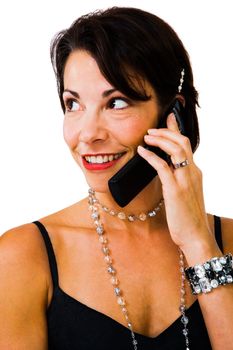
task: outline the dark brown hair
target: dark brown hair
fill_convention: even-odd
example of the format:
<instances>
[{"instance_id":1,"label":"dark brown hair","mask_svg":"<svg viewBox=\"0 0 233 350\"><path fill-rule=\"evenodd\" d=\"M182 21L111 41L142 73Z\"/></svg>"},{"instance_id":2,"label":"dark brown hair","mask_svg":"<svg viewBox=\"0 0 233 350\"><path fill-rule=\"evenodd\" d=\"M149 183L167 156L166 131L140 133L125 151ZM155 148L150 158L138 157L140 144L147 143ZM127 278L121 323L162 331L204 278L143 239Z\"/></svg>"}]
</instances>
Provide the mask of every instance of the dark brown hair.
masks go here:
<instances>
[{"instance_id":1,"label":"dark brown hair","mask_svg":"<svg viewBox=\"0 0 233 350\"><path fill-rule=\"evenodd\" d=\"M109 9L88 14L77 19L69 28L58 33L51 43L51 58L56 77L59 96L63 112L65 108L62 97L64 86L63 77L65 65L68 57L72 51L79 49L88 51L96 61L103 76L117 89L130 98L145 101L151 98L146 94L142 84L138 84L142 79L148 81L154 89L156 94L161 111L165 111L174 99L177 93L182 69L186 70L181 94L185 97L185 127L192 146L193 151L197 148L199 141L199 131L196 110L198 94L193 85L193 76L189 57L181 41L175 32L168 24L158 17L141 9L121 7L114 7Z\"/></svg>"}]
</instances>

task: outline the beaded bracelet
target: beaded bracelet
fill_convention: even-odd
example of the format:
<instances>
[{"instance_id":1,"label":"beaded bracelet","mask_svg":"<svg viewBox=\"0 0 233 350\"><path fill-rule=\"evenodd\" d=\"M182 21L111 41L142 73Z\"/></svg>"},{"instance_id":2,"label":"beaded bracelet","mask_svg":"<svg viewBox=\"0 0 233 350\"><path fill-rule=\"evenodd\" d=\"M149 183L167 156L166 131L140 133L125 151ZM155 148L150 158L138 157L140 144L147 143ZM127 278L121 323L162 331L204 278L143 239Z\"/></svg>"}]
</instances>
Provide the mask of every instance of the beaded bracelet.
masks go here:
<instances>
[{"instance_id":1,"label":"beaded bracelet","mask_svg":"<svg viewBox=\"0 0 233 350\"><path fill-rule=\"evenodd\" d=\"M233 283L233 258L231 252L221 257L215 257L202 264L195 265L194 267L189 267L185 269L185 273L191 287L192 294L196 295L202 293L207 293L221 285L224 285Z\"/></svg>"}]
</instances>

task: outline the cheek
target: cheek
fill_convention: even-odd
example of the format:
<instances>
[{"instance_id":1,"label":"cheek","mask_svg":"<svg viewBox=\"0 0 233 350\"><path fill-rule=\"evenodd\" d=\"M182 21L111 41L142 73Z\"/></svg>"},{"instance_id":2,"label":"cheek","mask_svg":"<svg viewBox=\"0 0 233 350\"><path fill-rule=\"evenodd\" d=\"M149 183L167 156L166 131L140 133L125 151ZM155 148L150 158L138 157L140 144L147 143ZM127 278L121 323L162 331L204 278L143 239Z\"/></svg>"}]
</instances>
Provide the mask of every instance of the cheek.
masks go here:
<instances>
[{"instance_id":1,"label":"cheek","mask_svg":"<svg viewBox=\"0 0 233 350\"><path fill-rule=\"evenodd\" d=\"M112 134L113 138L117 139L120 144L125 146L128 148L135 150L138 145L143 143L144 137L144 136L147 132L147 131L146 127L143 127L141 121L137 121L136 118L133 122L133 120L125 121L121 123L119 123L120 125L113 127L112 128Z\"/></svg>"},{"instance_id":2,"label":"cheek","mask_svg":"<svg viewBox=\"0 0 233 350\"><path fill-rule=\"evenodd\" d=\"M68 122L65 118L63 125L63 136L66 143L70 149L74 149L76 147L77 141L77 133L75 131L75 127L73 127L72 123Z\"/></svg>"},{"instance_id":3,"label":"cheek","mask_svg":"<svg viewBox=\"0 0 233 350\"><path fill-rule=\"evenodd\" d=\"M157 104L152 100L147 103L140 106L137 111L133 110L132 114L129 114L128 118L123 121L120 128L118 126L118 130L120 130L120 136L123 143L131 148L135 149L139 144L144 144L144 135L146 135L148 129L154 127L157 123L158 115L158 111Z\"/></svg>"}]
</instances>

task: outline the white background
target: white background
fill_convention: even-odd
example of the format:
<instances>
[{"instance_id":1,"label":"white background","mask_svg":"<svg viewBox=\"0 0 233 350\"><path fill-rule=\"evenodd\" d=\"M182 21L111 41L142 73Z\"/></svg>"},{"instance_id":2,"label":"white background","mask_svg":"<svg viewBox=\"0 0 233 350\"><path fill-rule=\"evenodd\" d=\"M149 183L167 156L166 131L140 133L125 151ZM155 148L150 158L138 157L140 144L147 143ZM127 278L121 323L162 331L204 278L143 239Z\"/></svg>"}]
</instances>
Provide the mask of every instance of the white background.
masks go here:
<instances>
[{"instance_id":1,"label":"white background","mask_svg":"<svg viewBox=\"0 0 233 350\"><path fill-rule=\"evenodd\" d=\"M232 1L175 0L139 1L135 0L111 1L80 1L76 0L54 1L8 0L0 3L0 96L1 100L0 123L0 233L14 226L37 219L71 204L86 195L87 188L84 178L72 159L62 137L62 123L63 117L56 90L56 85L49 57L50 40L56 32L67 27L78 17L87 12L116 5L137 7L153 12L168 22L177 32L191 56L196 86L199 92L201 109L198 111L201 131L201 144L195 156L197 162L204 174L204 189L207 210L212 213L233 217L233 208L231 202L233 196L232 181L233 119L232 103L233 65L233 26L231 5Z\"/></svg>"}]
</instances>

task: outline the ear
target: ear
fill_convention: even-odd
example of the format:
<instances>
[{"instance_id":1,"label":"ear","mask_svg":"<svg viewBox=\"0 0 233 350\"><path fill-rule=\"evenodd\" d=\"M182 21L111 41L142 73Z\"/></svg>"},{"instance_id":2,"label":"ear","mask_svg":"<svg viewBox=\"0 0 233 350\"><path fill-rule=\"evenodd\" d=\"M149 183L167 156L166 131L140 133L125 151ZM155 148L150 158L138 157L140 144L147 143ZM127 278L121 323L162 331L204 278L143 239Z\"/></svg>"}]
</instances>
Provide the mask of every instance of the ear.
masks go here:
<instances>
[{"instance_id":1,"label":"ear","mask_svg":"<svg viewBox=\"0 0 233 350\"><path fill-rule=\"evenodd\" d=\"M185 99L183 95L179 94L177 94L175 98L178 99L182 104L184 108L185 106Z\"/></svg>"}]
</instances>

